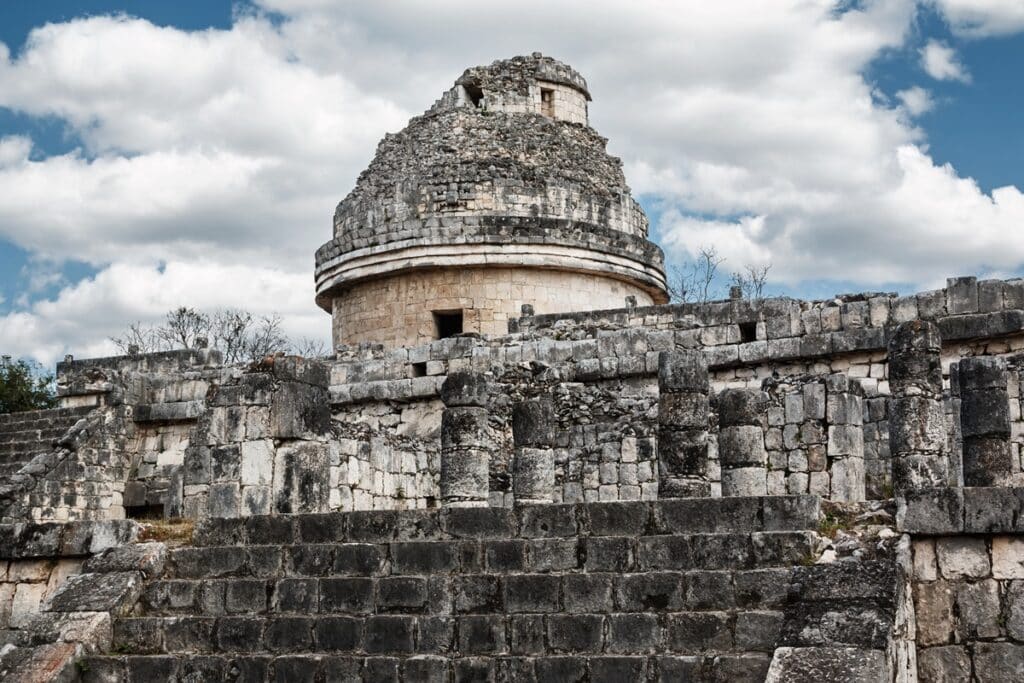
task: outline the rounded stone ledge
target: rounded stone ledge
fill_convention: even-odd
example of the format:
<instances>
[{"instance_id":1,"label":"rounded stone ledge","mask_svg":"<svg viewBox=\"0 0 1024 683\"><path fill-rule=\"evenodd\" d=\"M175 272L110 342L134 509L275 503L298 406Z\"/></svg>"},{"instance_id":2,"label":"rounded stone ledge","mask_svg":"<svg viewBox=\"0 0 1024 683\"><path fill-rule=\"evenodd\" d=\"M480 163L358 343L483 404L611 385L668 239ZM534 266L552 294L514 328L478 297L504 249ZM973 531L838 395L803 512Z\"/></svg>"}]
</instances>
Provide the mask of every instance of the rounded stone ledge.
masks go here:
<instances>
[{"instance_id":1,"label":"rounded stone ledge","mask_svg":"<svg viewBox=\"0 0 1024 683\"><path fill-rule=\"evenodd\" d=\"M647 240L645 236L607 228L583 221L522 216L458 216L440 219L440 224L418 230L402 229L377 235L370 239L355 239L349 234L341 234L318 248L315 259L317 273L340 261L415 246L442 246L480 244L548 244L582 248L636 259L663 268L664 257L660 248ZM425 226L430 224L431 220L419 221Z\"/></svg>"},{"instance_id":2,"label":"rounded stone ledge","mask_svg":"<svg viewBox=\"0 0 1024 683\"><path fill-rule=\"evenodd\" d=\"M541 269L601 275L633 284L649 294L656 301L667 301L665 273L659 263L651 264L633 257L596 253L590 249L549 244L483 244L475 245L420 246L391 250L384 253L361 256L351 255L334 263L321 264L318 268L316 287L318 304L330 313L332 297L337 290L359 282L421 269L456 269L500 266L526 269Z\"/></svg>"}]
</instances>

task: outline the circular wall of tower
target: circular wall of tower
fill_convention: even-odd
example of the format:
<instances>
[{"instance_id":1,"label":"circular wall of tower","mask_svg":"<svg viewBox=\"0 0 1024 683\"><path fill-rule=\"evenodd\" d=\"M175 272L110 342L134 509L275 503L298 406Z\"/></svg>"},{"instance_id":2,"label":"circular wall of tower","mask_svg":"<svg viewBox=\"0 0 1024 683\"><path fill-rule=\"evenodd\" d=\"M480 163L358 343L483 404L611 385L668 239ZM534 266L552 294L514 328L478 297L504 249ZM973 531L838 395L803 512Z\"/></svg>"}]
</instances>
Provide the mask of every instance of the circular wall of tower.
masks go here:
<instances>
[{"instance_id":1,"label":"circular wall of tower","mask_svg":"<svg viewBox=\"0 0 1024 683\"><path fill-rule=\"evenodd\" d=\"M638 306L656 303L650 292L629 282L596 274L516 267L478 267L420 270L355 284L332 300L333 340L335 345L374 342L392 346L408 346L427 342L445 335L443 315L461 314L462 331L496 335L507 333L508 320L520 317L522 304L531 304L537 314L592 310L624 306L626 296L635 296Z\"/></svg>"}]
</instances>

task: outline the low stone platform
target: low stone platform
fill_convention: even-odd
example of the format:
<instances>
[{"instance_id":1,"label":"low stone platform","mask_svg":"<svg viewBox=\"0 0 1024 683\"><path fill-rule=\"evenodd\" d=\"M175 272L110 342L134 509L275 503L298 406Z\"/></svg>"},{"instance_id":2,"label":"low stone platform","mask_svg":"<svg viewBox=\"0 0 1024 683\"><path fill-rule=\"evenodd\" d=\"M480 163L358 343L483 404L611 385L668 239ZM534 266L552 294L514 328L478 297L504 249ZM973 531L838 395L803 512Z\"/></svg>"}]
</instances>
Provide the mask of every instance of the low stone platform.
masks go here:
<instances>
[{"instance_id":1,"label":"low stone platform","mask_svg":"<svg viewBox=\"0 0 1024 683\"><path fill-rule=\"evenodd\" d=\"M820 547L820 500L813 496L751 498L683 499L650 502L318 514L207 520L196 529L194 546L170 550L162 577L147 582L133 611L114 620L112 652L81 661L84 681L225 680L505 681L764 680L779 645L828 650L826 657L882 661L893 616L894 565L886 560L813 566ZM847 606L856 609L857 619L835 619Z\"/></svg>"}]
</instances>

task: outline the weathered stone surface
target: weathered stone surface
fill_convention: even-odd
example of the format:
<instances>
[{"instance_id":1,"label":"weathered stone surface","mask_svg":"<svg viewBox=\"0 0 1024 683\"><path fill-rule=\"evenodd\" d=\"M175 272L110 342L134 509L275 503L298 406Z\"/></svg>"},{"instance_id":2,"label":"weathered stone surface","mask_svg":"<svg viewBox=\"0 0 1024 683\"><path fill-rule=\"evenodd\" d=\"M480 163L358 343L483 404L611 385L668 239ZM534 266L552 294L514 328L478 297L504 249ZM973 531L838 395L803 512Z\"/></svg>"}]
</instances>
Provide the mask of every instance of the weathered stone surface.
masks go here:
<instances>
[{"instance_id":1,"label":"weathered stone surface","mask_svg":"<svg viewBox=\"0 0 1024 683\"><path fill-rule=\"evenodd\" d=\"M889 673L884 650L874 650L855 648L831 647L783 647L775 650L765 681L769 683L781 683L823 681L832 681L848 683L884 683L889 680Z\"/></svg>"},{"instance_id":2,"label":"weathered stone surface","mask_svg":"<svg viewBox=\"0 0 1024 683\"><path fill-rule=\"evenodd\" d=\"M488 402L489 388L487 379L483 374L470 371L458 371L449 374L441 388L441 399L447 407L486 407Z\"/></svg>"},{"instance_id":3,"label":"weathered stone surface","mask_svg":"<svg viewBox=\"0 0 1024 683\"><path fill-rule=\"evenodd\" d=\"M547 448L552 446L554 441L555 418L552 402L545 400L530 400L516 403L512 410L512 425L513 439L516 446L527 447Z\"/></svg>"},{"instance_id":4,"label":"weathered stone surface","mask_svg":"<svg viewBox=\"0 0 1024 683\"><path fill-rule=\"evenodd\" d=\"M917 655L918 678L923 683L966 683L971 680L971 661L967 650L961 646L941 646L920 650Z\"/></svg>"},{"instance_id":5,"label":"weathered stone surface","mask_svg":"<svg viewBox=\"0 0 1024 683\"><path fill-rule=\"evenodd\" d=\"M679 350L668 352L661 352L658 357L658 380L661 391L665 393L688 393L707 394L709 387L707 364L701 351L690 351Z\"/></svg>"},{"instance_id":6,"label":"weathered stone surface","mask_svg":"<svg viewBox=\"0 0 1024 683\"><path fill-rule=\"evenodd\" d=\"M125 545L108 549L88 559L81 568L84 573L103 573L141 571L147 579L156 578L163 573L167 556L166 546L162 543L154 542Z\"/></svg>"},{"instance_id":7,"label":"weathered stone surface","mask_svg":"<svg viewBox=\"0 0 1024 683\"><path fill-rule=\"evenodd\" d=\"M1024 646L1010 643L978 643L975 649L973 660L975 677L980 681L1005 681L1020 680L1024 675Z\"/></svg>"},{"instance_id":8,"label":"weathered stone surface","mask_svg":"<svg viewBox=\"0 0 1024 683\"><path fill-rule=\"evenodd\" d=\"M989 558L988 545L984 538L955 537L939 538L935 543L939 568L943 578L953 580L965 578L984 578L988 576L991 570Z\"/></svg>"},{"instance_id":9,"label":"weathered stone surface","mask_svg":"<svg viewBox=\"0 0 1024 683\"><path fill-rule=\"evenodd\" d=\"M142 573L134 572L94 573L82 574L70 577L49 599L49 610L63 612L91 612L104 611L120 614L125 610L130 609L142 592Z\"/></svg>"}]
</instances>

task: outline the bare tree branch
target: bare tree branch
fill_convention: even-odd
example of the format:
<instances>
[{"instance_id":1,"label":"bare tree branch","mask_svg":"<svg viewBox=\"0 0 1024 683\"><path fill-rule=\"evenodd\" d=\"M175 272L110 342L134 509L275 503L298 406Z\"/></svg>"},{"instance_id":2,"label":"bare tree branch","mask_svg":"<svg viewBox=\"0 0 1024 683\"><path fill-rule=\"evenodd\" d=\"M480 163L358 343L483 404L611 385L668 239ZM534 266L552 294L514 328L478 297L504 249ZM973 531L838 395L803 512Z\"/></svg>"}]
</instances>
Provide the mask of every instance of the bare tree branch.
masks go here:
<instances>
[{"instance_id":1,"label":"bare tree branch","mask_svg":"<svg viewBox=\"0 0 1024 683\"><path fill-rule=\"evenodd\" d=\"M702 246L696 258L684 268L677 267L673 268L668 279L668 290L671 300L676 303L687 303L692 302L705 303L713 298L714 291L713 287L719 266L725 261L724 257L720 257L714 246Z\"/></svg>"}]
</instances>

